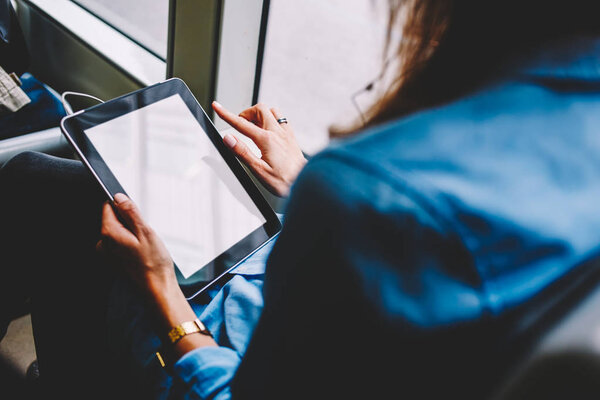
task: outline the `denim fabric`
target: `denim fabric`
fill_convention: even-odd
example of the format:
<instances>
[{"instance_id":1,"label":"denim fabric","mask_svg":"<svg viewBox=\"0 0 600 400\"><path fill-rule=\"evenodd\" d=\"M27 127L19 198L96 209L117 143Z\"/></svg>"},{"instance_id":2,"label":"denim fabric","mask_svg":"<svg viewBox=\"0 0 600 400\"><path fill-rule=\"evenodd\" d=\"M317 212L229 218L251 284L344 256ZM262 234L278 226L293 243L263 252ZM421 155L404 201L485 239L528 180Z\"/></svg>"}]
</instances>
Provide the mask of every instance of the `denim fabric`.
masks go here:
<instances>
[{"instance_id":1,"label":"denim fabric","mask_svg":"<svg viewBox=\"0 0 600 400\"><path fill-rule=\"evenodd\" d=\"M45 85L39 81L29 73L25 73L21 77L23 91L30 97L31 103L14 113L0 116L0 140L59 126L60 121L66 114L63 106L59 98Z\"/></svg>"},{"instance_id":2,"label":"denim fabric","mask_svg":"<svg viewBox=\"0 0 600 400\"><path fill-rule=\"evenodd\" d=\"M165 399L170 397L179 398L205 398L207 393L216 398L229 395L228 388L232 375L244 354L253 330L259 319L263 306L262 289L266 259L276 241L276 237L233 270L231 279L223 285L210 288L207 296L200 296L191 302L192 308L210 331L221 348L214 350L197 351L191 352L172 366L176 378L174 381L169 370L164 370L160 365L154 353L163 351L161 338L165 337L163 332L157 332L153 311L148 309L139 291L127 280L117 280L113 286L109 298L107 317L109 347L112 359L123 367L123 374L134 382L144 386L144 394L150 398ZM206 361L199 370L198 364L204 357ZM222 372L229 372L229 376Z\"/></svg>"},{"instance_id":3,"label":"denim fabric","mask_svg":"<svg viewBox=\"0 0 600 400\"><path fill-rule=\"evenodd\" d=\"M486 398L505 375L513 362L526 352L518 340L528 335L540 308L546 308L551 301L540 304L539 298L558 299L564 282L588 271L588 261L597 260L600 236L600 41L596 39L570 40L521 59L507 73L479 91L454 102L386 124L331 146L310 160L292 190L283 230L267 262L263 313L230 387L233 398L430 398L447 397Z\"/></svg>"}]
</instances>

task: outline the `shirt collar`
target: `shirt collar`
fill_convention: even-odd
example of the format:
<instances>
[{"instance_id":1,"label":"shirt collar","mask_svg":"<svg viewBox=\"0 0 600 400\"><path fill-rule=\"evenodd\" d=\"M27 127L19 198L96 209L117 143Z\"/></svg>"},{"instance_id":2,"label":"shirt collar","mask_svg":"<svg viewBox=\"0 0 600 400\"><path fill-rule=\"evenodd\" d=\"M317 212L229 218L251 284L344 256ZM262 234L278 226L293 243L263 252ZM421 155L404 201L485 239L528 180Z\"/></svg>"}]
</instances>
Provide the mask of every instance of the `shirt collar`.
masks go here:
<instances>
[{"instance_id":1,"label":"shirt collar","mask_svg":"<svg viewBox=\"0 0 600 400\"><path fill-rule=\"evenodd\" d=\"M593 83L600 82L600 37L574 37L554 43L543 48L536 54L518 62L520 72L527 77L544 80L566 81L586 83L587 82Z\"/></svg>"}]
</instances>

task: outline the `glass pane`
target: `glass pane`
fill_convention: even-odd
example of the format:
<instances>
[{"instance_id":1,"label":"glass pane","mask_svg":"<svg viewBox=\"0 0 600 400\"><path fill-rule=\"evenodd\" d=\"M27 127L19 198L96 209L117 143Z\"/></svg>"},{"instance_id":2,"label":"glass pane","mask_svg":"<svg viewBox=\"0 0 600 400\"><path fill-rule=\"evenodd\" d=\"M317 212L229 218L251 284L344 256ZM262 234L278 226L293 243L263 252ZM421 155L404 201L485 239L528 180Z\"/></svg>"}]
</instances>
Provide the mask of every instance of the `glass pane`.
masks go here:
<instances>
[{"instance_id":1,"label":"glass pane","mask_svg":"<svg viewBox=\"0 0 600 400\"><path fill-rule=\"evenodd\" d=\"M271 0L259 97L266 104L279 107L293 125L303 150L310 154L319 150L328 143L328 127L333 123L347 123L361 116L352 100L353 96L379 75L382 63L382 51L385 28L385 14L382 8L386 3L369 0L305 0L299 1Z\"/></svg>"},{"instance_id":2,"label":"glass pane","mask_svg":"<svg viewBox=\"0 0 600 400\"><path fill-rule=\"evenodd\" d=\"M111 0L72 0L94 14L126 35L163 59L166 59L167 47L168 17L169 0L124 0L119 1Z\"/></svg>"}]
</instances>

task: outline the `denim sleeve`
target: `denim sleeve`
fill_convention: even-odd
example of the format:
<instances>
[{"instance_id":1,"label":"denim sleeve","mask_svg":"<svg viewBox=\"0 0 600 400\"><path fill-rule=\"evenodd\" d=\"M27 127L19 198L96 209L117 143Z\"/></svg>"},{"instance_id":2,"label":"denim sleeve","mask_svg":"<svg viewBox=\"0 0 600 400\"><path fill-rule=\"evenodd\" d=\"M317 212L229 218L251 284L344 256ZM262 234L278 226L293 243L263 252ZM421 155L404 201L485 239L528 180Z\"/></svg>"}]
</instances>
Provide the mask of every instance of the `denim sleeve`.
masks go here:
<instances>
[{"instance_id":1,"label":"denim sleeve","mask_svg":"<svg viewBox=\"0 0 600 400\"><path fill-rule=\"evenodd\" d=\"M194 350L186 354L174 365L174 374L179 377L183 385L184 399L213 399L220 400L229 399L231 396L229 385L241 360L239 355L232 349L224 347L208 347Z\"/></svg>"},{"instance_id":2,"label":"denim sleeve","mask_svg":"<svg viewBox=\"0 0 600 400\"><path fill-rule=\"evenodd\" d=\"M445 349L459 349L458 343L443 339L442 328L454 322L478 317L481 311L477 288L477 280L467 254L453 236L449 226L426 210L426 205L406 187L384 173L345 159L324 154L314 158L308 163L293 188L286 212L286 222L268 261L263 292L264 308L250 343L231 385L232 398L388 398L391 392L401 394L400 387L413 388L421 386ZM452 361L457 354L451 353L447 359ZM437 369L446 372L444 364Z\"/></svg>"},{"instance_id":3,"label":"denim sleeve","mask_svg":"<svg viewBox=\"0 0 600 400\"><path fill-rule=\"evenodd\" d=\"M186 354L174 365L173 374L177 379L177 393L182 393L181 397L185 399L227 399L231 397L229 386L245 352L252 333L262 311L263 301L261 292L263 280L264 264L272 246L272 241L249 258L234 271L234 276L213 298L207 306L202 306L192 303L192 307L213 335L219 347L202 348L194 350Z\"/></svg>"}]
</instances>

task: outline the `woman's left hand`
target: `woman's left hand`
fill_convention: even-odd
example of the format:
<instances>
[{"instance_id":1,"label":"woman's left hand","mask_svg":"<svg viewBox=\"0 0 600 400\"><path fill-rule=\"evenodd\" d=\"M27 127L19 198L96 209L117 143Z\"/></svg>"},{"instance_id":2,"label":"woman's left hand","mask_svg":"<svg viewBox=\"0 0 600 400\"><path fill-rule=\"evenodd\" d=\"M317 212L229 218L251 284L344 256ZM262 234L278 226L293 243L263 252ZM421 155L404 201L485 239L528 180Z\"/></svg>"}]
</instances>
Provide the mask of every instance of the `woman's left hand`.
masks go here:
<instances>
[{"instance_id":1,"label":"woman's left hand","mask_svg":"<svg viewBox=\"0 0 600 400\"><path fill-rule=\"evenodd\" d=\"M177 284L173 262L169 253L163 243L154 231L142 218L137 206L126 196L122 194L116 194L114 203L122 222L118 218L113 208L108 202L103 206L101 238L97 245L97 249L102 251L110 257L115 263L120 264L139 286L152 294L156 292L162 292L167 288Z\"/></svg>"},{"instance_id":2,"label":"woman's left hand","mask_svg":"<svg viewBox=\"0 0 600 400\"><path fill-rule=\"evenodd\" d=\"M182 322L195 320L197 316L187 301L177 282L172 259L163 243L151 227L145 223L136 205L125 194L116 194L114 203L117 212L123 222L121 222L110 204L106 203L103 209L101 234L102 238L97 244L97 249L107 254L116 263L120 265L147 294L164 326L165 333ZM211 336L201 334L184 336L173 345L173 356L175 360L196 348L217 345Z\"/></svg>"}]
</instances>

